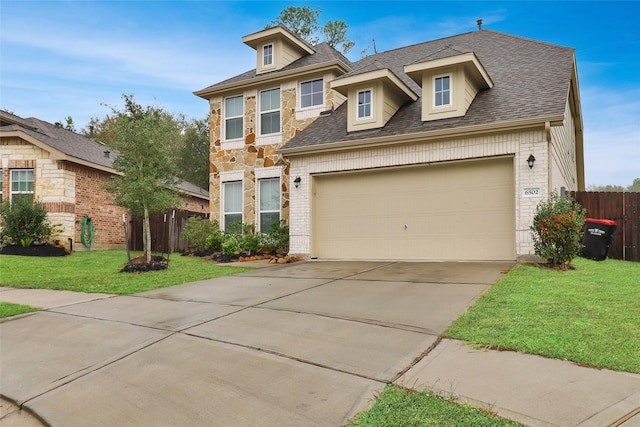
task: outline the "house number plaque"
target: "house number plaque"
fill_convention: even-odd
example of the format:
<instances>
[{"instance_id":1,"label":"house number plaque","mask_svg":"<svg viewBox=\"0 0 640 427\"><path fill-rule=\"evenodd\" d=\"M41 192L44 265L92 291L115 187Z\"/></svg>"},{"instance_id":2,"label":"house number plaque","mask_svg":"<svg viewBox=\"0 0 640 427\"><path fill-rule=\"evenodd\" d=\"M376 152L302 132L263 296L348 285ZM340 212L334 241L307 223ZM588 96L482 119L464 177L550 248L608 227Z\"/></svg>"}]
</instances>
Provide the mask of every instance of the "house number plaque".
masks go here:
<instances>
[{"instance_id":1,"label":"house number plaque","mask_svg":"<svg viewBox=\"0 0 640 427\"><path fill-rule=\"evenodd\" d=\"M540 188L523 188L522 192L522 196L525 197L540 197Z\"/></svg>"}]
</instances>

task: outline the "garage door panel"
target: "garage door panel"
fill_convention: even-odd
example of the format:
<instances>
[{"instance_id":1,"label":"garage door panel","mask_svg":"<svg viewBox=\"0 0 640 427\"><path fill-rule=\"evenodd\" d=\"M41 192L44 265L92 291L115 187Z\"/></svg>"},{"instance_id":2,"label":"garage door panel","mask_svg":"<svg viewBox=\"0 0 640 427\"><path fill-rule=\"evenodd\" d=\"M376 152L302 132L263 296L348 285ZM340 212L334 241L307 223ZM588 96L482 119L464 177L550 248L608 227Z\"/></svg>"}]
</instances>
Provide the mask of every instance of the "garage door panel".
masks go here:
<instances>
[{"instance_id":1,"label":"garage door panel","mask_svg":"<svg viewBox=\"0 0 640 427\"><path fill-rule=\"evenodd\" d=\"M314 177L313 220L312 227L313 255L322 258L378 259L395 259L482 260L487 259L510 260L515 258L514 205L514 191L512 158L479 161L320 176Z\"/></svg>"}]
</instances>

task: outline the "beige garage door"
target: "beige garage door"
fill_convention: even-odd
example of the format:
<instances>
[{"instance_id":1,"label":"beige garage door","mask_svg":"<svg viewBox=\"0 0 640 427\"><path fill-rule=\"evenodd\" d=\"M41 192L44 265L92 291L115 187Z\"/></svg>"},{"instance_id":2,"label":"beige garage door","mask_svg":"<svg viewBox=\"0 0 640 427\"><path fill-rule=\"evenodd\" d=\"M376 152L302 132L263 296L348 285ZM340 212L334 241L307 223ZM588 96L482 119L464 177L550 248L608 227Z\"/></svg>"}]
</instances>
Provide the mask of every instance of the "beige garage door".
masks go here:
<instances>
[{"instance_id":1,"label":"beige garage door","mask_svg":"<svg viewBox=\"0 0 640 427\"><path fill-rule=\"evenodd\" d=\"M494 159L359 172L319 175L313 177L312 224L312 256L317 258L358 259L473 260L515 260L515 237L514 184L512 158Z\"/></svg>"}]
</instances>

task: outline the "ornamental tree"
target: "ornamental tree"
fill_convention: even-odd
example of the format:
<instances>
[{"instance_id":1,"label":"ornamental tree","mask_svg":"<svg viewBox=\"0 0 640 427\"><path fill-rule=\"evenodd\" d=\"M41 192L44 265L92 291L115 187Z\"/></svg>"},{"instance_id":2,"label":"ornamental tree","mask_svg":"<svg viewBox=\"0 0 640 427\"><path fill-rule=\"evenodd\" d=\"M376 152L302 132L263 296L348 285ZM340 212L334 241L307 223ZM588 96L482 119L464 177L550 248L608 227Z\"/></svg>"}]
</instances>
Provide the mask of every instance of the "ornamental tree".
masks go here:
<instances>
[{"instance_id":1,"label":"ornamental tree","mask_svg":"<svg viewBox=\"0 0 640 427\"><path fill-rule=\"evenodd\" d=\"M149 216L179 206L179 202L174 189L177 183L176 168L171 156L171 148L180 138L179 128L175 123L172 116L162 108L149 106L143 107L135 102L132 95L123 95L125 106L122 111L112 107L114 115L112 127L113 139L106 143L108 147L114 150L117 156L113 163L113 167L122 174L113 177L107 186L107 190L115 194L115 203L127 209L132 216L143 217L143 246L147 263L151 263L151 237Z\"/></svg>"},{"instance_id":2,"label":"ornamental tree","mask_svg":"<svg viewBox=\"0 0 640 427\"><path fill-rule=\"evenodd\" d=\"M532 225L530 229L533 237L535 254L545 259L551 264L564 268L568 267L572 259L579 255L582 250L582 232L585 221L586 210L569 195L561 197L556 193L552 192L549 197L548 201L543 201L538 204Z\"/></svg>"}]
</instances>

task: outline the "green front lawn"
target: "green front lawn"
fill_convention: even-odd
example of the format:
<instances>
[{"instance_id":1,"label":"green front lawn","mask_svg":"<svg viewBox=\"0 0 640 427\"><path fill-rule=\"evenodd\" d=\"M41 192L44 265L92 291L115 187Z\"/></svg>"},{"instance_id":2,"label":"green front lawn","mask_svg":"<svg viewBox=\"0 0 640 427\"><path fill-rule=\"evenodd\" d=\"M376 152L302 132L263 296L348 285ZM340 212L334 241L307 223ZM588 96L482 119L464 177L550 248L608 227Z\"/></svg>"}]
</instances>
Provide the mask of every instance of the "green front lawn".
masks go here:
<instances>
[{"instance_id":1,"label":"green front lawn","mask_svg":"<svg viewBox=\"0 0 640 427\"><path fill-rule=\"evenodd\" d=\"M370 410L356 417L348 426L361 427L410 427L433 426L444 427L465 426L484 427L521 426L521 424L494 416L486 411L471 406L461 405L450 400L437 396L430 392L419 392L403 389L393 385L388 385L382 392L380 396Z\"/></svg>"},{"instance_id":2,"label":"green front lawn","mask_svg":"<svg viewBox=\"0 0 640 427\"><path fill-rule=\"evenodd\" d=\"M445 331L444 336L491 348L508 349L560 359L564 359L594 367L640 373L640 280L640 263L628 262L608 259L600 262L577 258L573 262L575 270L559 271L519 264L497 283L472 307L449 328Z\"/></svg>"},{"instance_id":3,"label":"green front lawn","mask_svg":"<svg viewBox=\"0 0 640 427\"><path fill-rule=\"evenodd\" d=\"M173 254L170 257L168 270L140 273L120 273L119 271L127 261L126 250L118 251L100 251L76 252L71 255L62 257L36 257L5 255L0 255L0 286L43 289L66 290L81 292L119 294L132 294L170 286L243 272L252 269L243 267L229 267L217 265L207 259Z\"/></svg>"},{"instance_id":4,"label":"green front lawn","mask_svg":"<svg viewBox=\"0 0 640 427\"><path fill-rule=\"evenodd\" d=\"M11 303L5 302L0 302L0 318L8 317L16 315L21 314L37 311L40 309L31 307L30 306Z\"/></svg>"}]
</instances>

